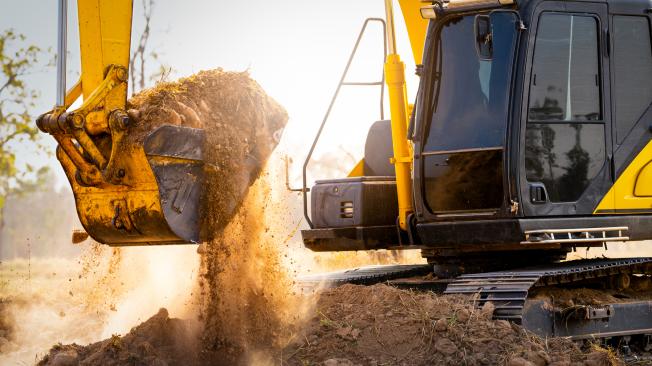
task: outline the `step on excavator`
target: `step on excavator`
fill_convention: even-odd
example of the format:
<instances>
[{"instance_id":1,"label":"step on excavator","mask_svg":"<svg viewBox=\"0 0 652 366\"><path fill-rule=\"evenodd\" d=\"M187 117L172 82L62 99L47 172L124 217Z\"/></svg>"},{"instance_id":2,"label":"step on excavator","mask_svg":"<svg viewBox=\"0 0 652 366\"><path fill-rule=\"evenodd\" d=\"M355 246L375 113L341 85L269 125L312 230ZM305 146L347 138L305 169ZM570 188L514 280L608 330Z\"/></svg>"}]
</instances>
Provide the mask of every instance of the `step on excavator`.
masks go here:
<instances>
[{"instance_id":1,"label":"step on excavator","mask_svg":"<svg viewBox=\"0 0 652 366\"><path fill-rule=\"evenodd\" d=\"M328 280L331 284L387 282L406 287L436 289L448 294L470 294L476 306L494 305L494 318L511 320L542 336L562 336L578 340L599 339L627 350L630 345L647 349L652 332L652 301L631 295L644 292L652 274L652 258L607 258L566 261L567 255L575 250L652 239L652 4L647 0L461 0L439 1L397 0L405 22L420 85L414 103L408 103L404 64L397 52L393 1L385 0L386 17L367 19L303 166L303 212L310 228L301 232L304 244L314 252L420 249L428 265L372 267L303 279L304 283ZM65 90L65 0L60 0L60 11L57 107L37 119L38 126L58 141L57 155L72 186L79 217L87 233L99 242L113 246L182 243L196 243L199 239L199 198L205 182L201 172L203 130L164 125L141 141L126 133L130 120L125 111L132 7L131 0L78 0L82 70L80 82ZM380 119L369 128L364 156L347 177L329 177L308 188L307 170L341 87L353 85L377 85L380 90ZM381 80L368 83L348 82L346 76L362 35L372 21L383 26L384 70ZM619 302L558 307L531 295L550 289L586 287L609 291ZM390 119L383 118L385 87L388 95ZM83 95L82 106L70 111L73 101ZM178 197L184 200L183 211L174 208Z\"/></svg>"}]
</instances>

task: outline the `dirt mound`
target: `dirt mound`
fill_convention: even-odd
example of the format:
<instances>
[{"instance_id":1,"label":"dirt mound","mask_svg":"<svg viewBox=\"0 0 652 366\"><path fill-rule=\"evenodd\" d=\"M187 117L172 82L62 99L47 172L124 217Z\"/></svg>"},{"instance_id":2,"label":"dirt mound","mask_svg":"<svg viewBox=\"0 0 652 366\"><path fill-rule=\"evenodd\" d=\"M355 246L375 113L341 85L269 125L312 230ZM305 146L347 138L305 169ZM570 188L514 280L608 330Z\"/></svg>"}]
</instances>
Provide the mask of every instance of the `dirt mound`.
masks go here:
<instances>
[{"instance_id":1,"label":"dirt mound","mask_svg":"<svg viewBox=\"0 0 652 366\"><path fill-rule=\"evenodd\" d=\"M167 310L161 309L158 313L143 323L134 328L124 337L114 336L108 339L87 346L71 345L56 345L50 351L37 365L41 366L104 365L150 365L155 366L196 364L197 360L195 332L187 321L169 318Z\"/></svg>"},{"instance_id":2,"label":"dirt mound","mask_svg":"<svg viewBox=\"0 0 652 366\"><path fill-rule=\"evenodd\" d=\"M490 320L494 308L475 309L470 306L467 298L455 296L438 296L431 293L412 292L381 285L367 287L346 285L320 294L315 311L303 333L298 337L295 343L284 351L284 361L291 365L319 364L324 365L541 365L610 365L618 362L609 352L596 348L582 351L571 341L560 339L543 340L527 332L517 325L501 320Z\"/></svg>"},{"instance_id":3,"label":"dirt mound","mask_svg":"<svg viewBox=\"0 0 652 366\"><path fill-rule=\"evenodd\" d=\"M602 366L623 364L611 352L596 346L581 348L571 341L563 339L542 339L507 321L490 319L494 308L473 309L468 298L461 296L444 296L398 289L384 285L366 286L347 285L318 293L318 300L307 325L296 318L292 328L292 341L283 349L271 340L289 340L291 334L275 334L283 328L270 328L278 317L276 307L265 310L255 306L242 311L251 315L253 319L234 318L228 325L235 326L241 321L240 327L212 330L221 335L210 340L221 340L211 349L202 348L199 355L188 323L169 318L164 310L123 337L116 337L84 347L75 345L54 347L40 365L160 365L172 364L194 365L246 364L250 365L273 364L342 366L365 365L421 365ZM265 325L265 332L250 325ZM260 310L261 314L251 313L251 309ZM200 344L204 348L207 344L205 338ZM271 300L270 305L279 305ZM257 294L262 297L271 295Z\"/></svg>"}]
</instances>

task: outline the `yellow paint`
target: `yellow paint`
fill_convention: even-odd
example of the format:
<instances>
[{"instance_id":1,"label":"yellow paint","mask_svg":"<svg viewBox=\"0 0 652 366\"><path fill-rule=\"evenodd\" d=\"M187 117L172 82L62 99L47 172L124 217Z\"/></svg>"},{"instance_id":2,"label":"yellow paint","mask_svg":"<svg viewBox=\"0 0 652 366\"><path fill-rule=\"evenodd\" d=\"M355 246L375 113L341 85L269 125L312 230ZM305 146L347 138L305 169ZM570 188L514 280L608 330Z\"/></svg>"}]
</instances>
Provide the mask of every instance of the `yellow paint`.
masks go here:
<instances>
[{"instance_id":1,"label":"yellow paint","mask_svg":"<svg viewBox=\"0 0 652 366\"><path fill-rule=\"evenodd\" d=\"M364 159L361 159L348 174L348 177L359 177L364 176Z\"/></svg>"},{"instance_id":2,"label":"yellow paint","mask_svg":"<svg viewBox=\"0 0 652 366\"><path fill-rule=\"evenodd\" d=\"M127 94L127 83L116 83L109 92L100 87L105 81L105 74L111 65L119 66L127 70L129 65L132 14L133 0L78 0L78 12L81 64L82 72L81 77L82 91L85 101L91 98L94 93L107 93L101 97L105 107L99 112L101 116L93 118L87 121L86 128L90 133L95 134L108 131L108 113L115 109L125 109Z\"/></svg>"},{"instance_id":3,"label":"yellow paint","mask_svg":"<svg viewBox=\"0 0 652 366\"><path fill-rule=\"evenodd\" d=\"M385 63L385 78L387 86L390 107L393 156L390 161L394 166L396 175L397 199L398 197L399 227L403 230L408 230L408 215L414 211L412 196L412 153L407 136L409 106L407 100L405 73L405 65L396 51L396 41L394 27L394 13L392 0L385 0L387 30L388 53ZM415 19L408 16L406 20L407 25Z\"/></svg>"},{"instance_id":4,"label":"yellow paint","mask_svg":"<svg viewBox=\"0 0 652 366\"><path fill-rule=\"evenodd\" d=\"M398 0L407 29L415 64L422 64L423 53L427 30L428 20L421 17L420 8L426 4L418 0Z\"/></svg>"},{"instance_id":5,"label":"yellow paint","mask_svg":"<svg viewBox=\"0 0 652 366\"><path fill-rule=\"evenodd\" d=\"M635 196L640 197L652 197L652 161L649 161L641 171L636 181L635 190Z\"/></svg>"},{"instance_id":6,"label":"yellow paint","mask_svg":"<svg viewBox=\"0 0 652 366\"><path fill-rule=\"evenodd\" d=\"M78 80L67 92L64 101L64 109L68 109L81 95L82 93L81 80Z\"/></svg>"},{"instance_id":7,"label":"yellow paint","mask_svg":"<svg viewBox=\"0 0 652 366\"><path fill-rule=\"evenodd\" d=\"M641 210L650 210L652 213L652 141L645 146L645 147L636 157L620 176L610 190L597 207L595 213L620 213L625 214L635 212L641 212Z\"/></svg>"},{"instance_id":8,"label":"yellow paint","mask_svg":"<svg viewBox=\"0 0 652 366\"><path fill-rule=\"evenodd\" d=\"M392 140L394 156L392 162L395 167L399 214L399 225L403 230L407 230L407 216L414 211L412 199L412 179L411 175L412 157L407 138L407 130L408 108L405 78L405 66L398 54L389 54L385 66L385 73L389 97L391 118Z\"/></svg>"},{"instance_id":9,"label":"yellow paint","mask_svg":"<svg viewBox=\"0 0 652 366\"><path fill-rule=\"evenodd\" d=\"M102 243L115 245L183 242L170 229L165 220L159 194L158 185L142 146L142 140L121 123L121 117L126 117L127 85L130 50L132 12L133 0L77 0L80 41L81 67L80 81L67 92L64 105L50 111L46 130L58 141L57 155L73 190L79 219L86 230L94 239ZM65 121L60 117L81 94L83 102L80 107L68 113ZM111 149L100 148L99 137L107 133L111 135Z\"/></svg>"}]
</instances>

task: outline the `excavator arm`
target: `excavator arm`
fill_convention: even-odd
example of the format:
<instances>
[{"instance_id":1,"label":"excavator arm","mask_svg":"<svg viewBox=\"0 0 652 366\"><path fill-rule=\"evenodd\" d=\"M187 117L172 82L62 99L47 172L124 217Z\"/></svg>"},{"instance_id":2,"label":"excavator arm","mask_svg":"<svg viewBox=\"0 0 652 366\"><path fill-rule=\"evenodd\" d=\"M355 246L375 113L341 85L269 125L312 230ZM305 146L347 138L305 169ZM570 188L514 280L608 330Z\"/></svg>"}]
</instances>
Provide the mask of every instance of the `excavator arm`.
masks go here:
<instances>
[{"instance_id":1,"label":"excavator arm","mask_svg":"<svg viewBox=\"0 0 652 366\"><path fill-rule=\"evenodd\" d=\"M81 77L63 98L65 86L66 0L60 0L58 78L59 88L57 104L54 109L40 116L36 122L40 130L53 136L58 144L56 155L64 170L74 193L78 216L87 233L99 242L112 245L168 244L197 242L199 238L199 218L198 207L202 183L202 147L204 135L202 130L164 125L143 137L136 131L142 131L126 112L133 0L77 0L81 62ZM81 105L73 110L69 109L79 97L83 98Z\"/></svg>"}]
</instances>

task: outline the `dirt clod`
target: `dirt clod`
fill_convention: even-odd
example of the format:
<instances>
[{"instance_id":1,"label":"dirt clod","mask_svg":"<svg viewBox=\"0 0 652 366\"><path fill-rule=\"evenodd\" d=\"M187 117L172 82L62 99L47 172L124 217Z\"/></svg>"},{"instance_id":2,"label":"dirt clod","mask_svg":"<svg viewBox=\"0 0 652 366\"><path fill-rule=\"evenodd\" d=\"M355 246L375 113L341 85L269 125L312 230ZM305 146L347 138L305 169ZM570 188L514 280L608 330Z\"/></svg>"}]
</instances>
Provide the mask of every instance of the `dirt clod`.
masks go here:
<instances>
[{"instance_id":1,"label":"dirt clod","mask_svg":"<svg viewBox=\"0 0 652 366\"><path fill-rule=\"evenodd\" d=\"M548 365L551 361L551 358L543 351L530 351L526 353L526 357L525 358L536 366L544 366Z\"/></svg>"},{"instance_id":2,"label":"dirt clod","mask_svg":"<svg viewBox=\"0 0 652 366\"><path fill-rule=\"evenodd\" d=\"M323 362L323 366L356 366L354 363L349 360L345 359L328 359Z\"/></svg>"},{"instance_id":3,"label":"dirt clod","mask_svg":"<svg viewBox=\"0 0 652 366\"><path fill-rule=\"evenodd\" d=\"M459 322L464 323L468 322L470 317L470 312L466 309L461 309L456 313L457 319Z\"/></svg>"},{"instance_id":4,"label":"dirt clod","mask_svg":"<svg viewBox=\"0 0 652 366\"><path fill-rule=\"evenodd\" d=\"M535 366L535 364L521 357L513 357L515 358L511 358L507 364L507 366Z\"/></svg>"},{"instance_id":5,"label":"dirt clod","mask_svg":"<svg viewBox=\"0 0 652 366\"><path fill-rule=\"evenodd\" d=\"M435 323L435 330L439 332L443 332L447 330L448 327L447 324L448 323L446 319L442 318L443 319L438 319Z\"/></svg>"},{"instance_id":6,"label":"dirt clod","mask_svg":"<svg viewBox=\"0 0 652 366\"><path fill-rule=\"evenodd\" d=\"M481 311L482 314L484 319L492 319L495 308L495 305L491 302L487 302L482 306Z\"/></svg>"},{"instance_id":7,"label":"dirt clod","mask_svg":"<svg viewBox=\"0 0 652 366\"><path fill-rule=\"evenodd\" d=\"M450 355L448 356L455 354L457 351L457 347L453 342L446 338L442 338L438 340L437 340L435 344L435 348L436 350L444 355Z\"/></svg>"}]
</instances>

